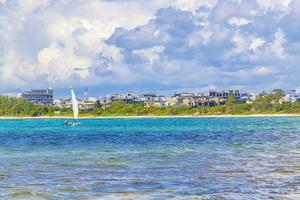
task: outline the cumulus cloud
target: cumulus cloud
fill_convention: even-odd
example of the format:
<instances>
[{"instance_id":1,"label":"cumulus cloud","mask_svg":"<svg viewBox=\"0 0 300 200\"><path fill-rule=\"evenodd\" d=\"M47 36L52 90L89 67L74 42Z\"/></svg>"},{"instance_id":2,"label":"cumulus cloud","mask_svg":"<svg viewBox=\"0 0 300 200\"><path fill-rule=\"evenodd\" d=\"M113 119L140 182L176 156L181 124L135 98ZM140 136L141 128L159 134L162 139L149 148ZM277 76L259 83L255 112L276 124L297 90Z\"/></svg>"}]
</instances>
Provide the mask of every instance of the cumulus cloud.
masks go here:
<instances>
[{"instance_id":1,"label":"cumulus cloud","mask_svg":"<svg viewBox=\"0 0 300 200\"><path fill-rule=\"evenodd\" d=\"M250 23L251 23L251 21L244 18L239 18L233 17L229 19L228 23L231 25L241 26L246 25Z\"/></svg>"},{"instance_id":2,"label":"cumulus cloud","mask_svg":"<svg viewBox=\"0 0 300 200\"><path fill-rule=\"evenodd\" d=\"M255 38L253 39L252 39L250 47L249 46L250 50L251 50L255 51L256 49L264 45L265 43L265 41L263 39L259 38Z\"/></svg>"},{"instance_id":3,"label":"cumulus cloud","mask_svg":"<svg viewBox=\"0 0 300 200\"><path fill-rule=\"evenodd\" d=\"M129 2L99 1L88 0L83 2L79 0L56 1L40 0L13 0L9 1L2 1L0 5L0 67L1 85L7 87L32 87L32 82L37 82L42 86L46 85L85 84L98 84L101 79L101 75L108 75L99 66L108 65L100 63L105 62L100 60L99 54L108 54L117 61L116 54L113 47L107 47L104 42L114 31L117 27L121 27L130 29L142 24L146 23L156 10L156 6L150 7L144 9L142 3ZM6 84L10 80L14 80L15 84ZM85 68L90 70L74 70L78 68ZM117 70L120 73L127 70ZM18 74L21 70L24 74ZM79 80L73 83L74 79ZM110 72L115 69L109 69Z\"/></svg>"},{"instance_id":4,"label":"cumulus cloud","mask_svg":"<svg viewBox=\"0 0 300 200\"><path fill-rule=\"evenodd\" d=\"M44 87L50 85L54 87L84 86L94 86L106 84L127 85L137 84L149 89L149 84L155 85L154 90L164 88L205 88L212 85L221 88L239 88L249 90L267 89L279 85L286 88L299 87L296 75L300 61L299 57L300 37L298 33L300 26L299 1L295 0L210 0L206 1L196 0L164 0L150 1L144 0L138 1L124 0L120 1L68 0L0 0L0 77L1 91L32 87Z\"/></svg>"},{"instance_id":5,"label":"cumulus cloud","mask_svg":"<svg viewBox=\"0 0 300 200\"><path fill-rule=\"evenodd\" d=\"M265 10L280 10L284 11L289 9L289 5L291 2L291 0L257 0L258 3L261 8Z\"/></svg>"}]
</instances>

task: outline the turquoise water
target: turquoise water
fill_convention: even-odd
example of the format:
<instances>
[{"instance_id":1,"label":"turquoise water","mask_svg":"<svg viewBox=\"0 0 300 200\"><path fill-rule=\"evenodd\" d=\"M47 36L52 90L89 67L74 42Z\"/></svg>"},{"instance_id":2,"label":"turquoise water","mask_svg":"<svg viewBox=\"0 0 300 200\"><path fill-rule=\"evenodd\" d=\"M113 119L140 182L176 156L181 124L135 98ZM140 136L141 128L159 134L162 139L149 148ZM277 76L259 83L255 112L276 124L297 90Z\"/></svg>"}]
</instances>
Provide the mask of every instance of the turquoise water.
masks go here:
<instances>
[{"instance_id":1,"label":"turquoise water","mask_svg":"<svg viewBox=\"0 0 300 200\"><path fill-rule=\"evenodd\" d=\"M112 119L82 120L79 127L62 127L63 120L0 120L0 199L194 199L300 199L300 118L285 118L182 118L160 119Z\"/></svg>"}]
</instances>

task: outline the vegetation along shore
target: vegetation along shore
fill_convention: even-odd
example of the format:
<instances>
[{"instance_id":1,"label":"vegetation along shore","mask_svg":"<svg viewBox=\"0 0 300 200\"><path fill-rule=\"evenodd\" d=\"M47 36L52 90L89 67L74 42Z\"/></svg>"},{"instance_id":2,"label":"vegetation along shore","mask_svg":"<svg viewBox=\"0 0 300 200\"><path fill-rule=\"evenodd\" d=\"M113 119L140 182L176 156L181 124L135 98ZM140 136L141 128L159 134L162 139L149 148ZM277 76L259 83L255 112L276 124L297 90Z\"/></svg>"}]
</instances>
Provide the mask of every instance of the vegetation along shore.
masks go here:
<instances>
[{"instance_id":1,"label":"vegetation along shore","mask_svg":"<svg viewBox=\"0 0 300 200\"><path fill-rule=\"evenodd\" d=\"M184 106L180 106L158 107L154 106L146 107L142 104L126 104L121 101L114 101L109 107L104 108L99 104L93 109L81 111L79 115L82 118L89 118L93 117L97 118L110 117L193 117L208 116L215 117L219 116L223 117L238 116L296 116L300 115L300 102L288 103L280 104L279 101L282 96L282 93L274 93L276 94L260 95L252 104L248 104L244 101L237 100L232 96L230 96L225 105L222 105L211 107L204 106L196 108ZM4 96L0 96L0 117L4 118L11 117L26 117L49 118L53 117L58 118L64 118L72 116L72 112L71 109L63 109L53 106L39 105L35 105L32 103L23 99L18 99Z\"/></svg>"}]
</instances>

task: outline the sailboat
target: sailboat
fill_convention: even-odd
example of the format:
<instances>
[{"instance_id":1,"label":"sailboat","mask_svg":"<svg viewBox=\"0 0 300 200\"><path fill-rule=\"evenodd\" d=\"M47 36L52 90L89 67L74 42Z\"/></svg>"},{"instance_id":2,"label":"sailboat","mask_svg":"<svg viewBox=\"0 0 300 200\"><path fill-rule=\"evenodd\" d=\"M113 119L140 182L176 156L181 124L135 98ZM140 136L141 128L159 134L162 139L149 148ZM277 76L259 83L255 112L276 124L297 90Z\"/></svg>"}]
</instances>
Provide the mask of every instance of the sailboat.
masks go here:
<instances>
[{"instance_id":1,"label":"sailboat","mask_svg":"<svg viewBox=\"0 0 300 200\"><path fill-rule=\"evenodd\" d=\"M75 121L78 119L78 102L74 91L71 87L70 89L71 91L72 103L73 117L74 115L73 121L66 120L64 123L64 125L69 126L76 126L80 124L81 123Z\"/></svg>"}]
</instances>

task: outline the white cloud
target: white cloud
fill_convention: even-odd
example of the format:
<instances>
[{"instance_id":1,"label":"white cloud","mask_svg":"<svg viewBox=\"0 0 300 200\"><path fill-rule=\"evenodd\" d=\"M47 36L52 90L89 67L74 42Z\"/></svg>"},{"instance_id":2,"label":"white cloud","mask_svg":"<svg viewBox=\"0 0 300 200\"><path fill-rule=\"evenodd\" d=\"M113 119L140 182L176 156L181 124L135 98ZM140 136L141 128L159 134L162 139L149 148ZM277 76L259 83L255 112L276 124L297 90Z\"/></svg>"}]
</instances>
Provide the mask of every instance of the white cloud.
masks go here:
<instances>
[{"instance_id":1,"label":"white cloud","mask_svg":"<svg viewBox=\"0 0 300 200\"><path fill-rule=\"evenodd\" d=\"M205 0L207 1L199 0L174 0L175 4L176 7L184 11L189 11L195 14L195 12L200 6L208 8L211 8L215 6L217 2L217 0Z\"/></svg>"},{"instance_id":2,"label":"white cloud","mask_svg":"<svg viewBox=\"0 0 300 200\"><path fill-rule=\"evenodd\" d=\"M112 47L108 47L104 42L114 31L116 27L132 28L145 23L150 19L159 7L155 6L143 6L152 4L145 2L138 3L132 2L115 2L87 0L83 2L78 0L55 1L41 0L19 0L6 5L0 5L0 9L5 10L0 15L0 42L3 47L4 55L0 55L0 69L1 85L14 88L13 84L7 84L7 80L14 80L17 84L16 85L30 86L29 76L33 80L40 80L41 83L59 85L73 80L72 76L77 76L78 83L94 78L93 84L97 84L98 80L94 76L93 72L88 70L73 70L76 68L87 68L97 64L99 50L103 55L108 54L116 63L120 61L120 56L116 56L118 50ZM28 24L32 24L38 31L28 29ZM121 70L115 66L117 72L128 74L125 70ZM35 51L29 54L33 49L34 43L37 46ZM22 74L15 76L16 71L22 71ZM8 4L9 2L1 0L2 4ZM39 42L36 37L40 38Z\"/></svg>"},{"instance_id":3,"label":"white cloud","mask_svg":"<svg viewBox=\"0 0 300 200\"><path fill-rule=\"evenodd\" d=\"M65 48L56 43L51 43L49 47L42 50L38 54L38 59L40 66L36 69L39 74L44 74L48 77L51 82L68 80L75 72L78 75L82 78L87 78L87 71L74 72L74 68L78 67L87 67L91 65L91 60L88 58L79 56L74 53L72 48Z\"/></svg>"},{"instance_id":4,"label":"white cloud","mask_svg":"<svg viewBox=\"0 0 300 200\"><path fill-rule=\"evenodd\" d=\"M238 30L237 32L235 32L232 38L232 42L234 43L235 47L231 53L233 53L233 56L237 55L235 54L240 54L247 53L247 52L249 48L249 42L250 44L249 36L241 34Z\"/></svg>"},{"instance_id":5,"label":"white cloud","mask_svg":"<svg viewBox=\"0 0 300 200\"><path fill-rule=\"evenodd\" d=\"M235 72L234 75L234 76L239 77L241 77L245 79L256 77L272 76L272 75L277 73L277 70L273 68L275 67L273 66L259 66L255 67L247 69L241 69Z\"/></svg>"},{"instance_id":6,"label":"white cloud","mask_svg":"<svg viewBox=\"0 0 300 200\"><path fill-rule=\"evenodd\" d=\"M250 46L249 49L254 51L258 48L263 46L264 45L266 41L260 38L253 38Z\"/></svg>"},{"instance_id":7,"label":"white cloud","mask_svg":"<svg viewBox=\"0 0 300 200\"><path fill-rule=\"evenodd\" d=\"M153 65L155 61L155 60L159 60L160 56L158 55L163 52L164 48L164 46L154 46L154 47L146 49L142 49L133 51L133 54L135 54L145 57L148 61L150 65Z\"/></svg>"},{"instance_id":8,"label":"white cloud","mask_svg":"<svg viewBox=\"0 0 300 200\"><path fill-rule=\"evenodd\" d=\"M251 16L256 7L256 5L255 1L246 1L248 0L240 1L233 1L228 0L224 1L219 1L217 5L214 9L212 15L215 21L218 22L228 22L229 19L234 17L237 18L245 18Z\"/></svg>"},{"instance_id":9,"label":"white cloud","mask_svg":"<svg viewBox=\"0 0 300 200\"><path fill-rule=\"evenodd\" d=\"M262 9L279 10L288 10L289 8L289 6L292 0L257 0L257 1L259 5Z\"/></svg>"},{"instance_id":10,"label":"white cloud","mask_svg":"<svg viewBox=\"0 0 300 200\"><path fill-rule=\"evenodd\" d=\"M7 0L0 0L0 3L5 4Z\"/></svg>"},{"instance_id":11,"label":"white cloud","mask_svg":"<svg viewBox=\"0 0 300 200\"><path fill-rule=\"evenodd\" d=\"M285 36L281 29L278 29L274 36L274 39L272 43L271 44L271 50L278 58L282 59L286 58L287 55L285 50L283 46L284 45L286 41Z\"/></svg>"},{"instance_id":12,"label":"white cloud","mask_svg":"<svg viewBox=\"0 0 300 200\"><path fill-rule=\"evenodd\" d=\"M153 1L143 0L138 1L74 0L15 0L11 1L0 0L0 83L2 87L14 89L20 87L27 88L35 84L45 86L49 85L56 86L114 84L141 83L146 79L148 83L161 84L189 87L205 87L209 85L228 87L233 85L247 88L264 86L276 82L276 78L282 82L286 77L290 78L287 86L293 86L297 81L296 76L291 71L297 71L300 63L298 48L300 38L298 33L299 27L299 14L297 9L300 5L297 0L259 0L255 1L243 0L210 0L206 1L198 0L157 0ZM259 80L253 84L256 76L264 77L265 84Z\"/></svg>"},{"instance_id":13,"label":"white cloud","mask_svg":"<svg viewBox=\"0 0 300 200\"><path fill-rule=\"evenodd\" d=\"M253 21L243 18L239 18L233 17L229 19L228 22L230 25L241 26L246 25L252 22Z\"/></svg>"},{"instance_id":14,"label":"white cloud","mask_svg":"<svg viewBox=\"0 0 300 200\"><path fill-rule=\"evenodd\" d=\"M265 66L262 66L254 68L254 72L259 75L269 75L277 72L274 68L274 67Z\"/></svg>"}]
</instances>

